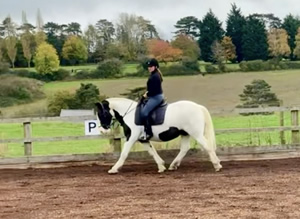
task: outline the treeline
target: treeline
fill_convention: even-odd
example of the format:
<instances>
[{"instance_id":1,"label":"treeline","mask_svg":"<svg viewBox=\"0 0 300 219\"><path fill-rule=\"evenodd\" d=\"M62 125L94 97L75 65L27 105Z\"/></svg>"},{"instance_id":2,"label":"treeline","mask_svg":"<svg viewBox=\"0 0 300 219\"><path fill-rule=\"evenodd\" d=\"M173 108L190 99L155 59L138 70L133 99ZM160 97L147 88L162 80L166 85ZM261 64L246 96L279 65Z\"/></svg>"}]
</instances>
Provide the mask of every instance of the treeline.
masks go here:
<instances>
[{"instance_id":1,"label":"treeline","mask_svg":"<svg viewBox=\"0 0 300 219\"><path fill-rule=\"evenodd\" d=\"M273 14L252 14L244 17L240 8L233 4L226 20L226 29L222 29L222 23L210 9L202 19L192 16L183 17L174 24L176 31L173 38L170 42L161 39L155 26L148 20L140 16L125 14L120 15L117 24L102 18L93 25L89 25L83 32L79 23L59 24L52 22L43 23L42 16L38 10L37 16L36 27L29 23L24 12L22 14L22 25L16 24L9 15L5 18L0 26L0 62L9 62L11 66L26 67L35 67L39 73L47 73L57 70L60 65L74 65L84 63L95 63L114 58L127 62L139 60L151 55L164 62L177 61L184 59L201 60L217 63L221 72L224 67L223 63L257 60L280 60L284 59L297 60L300 56L300 19L296 16L289 14L282 21Z\"/></svg>"}]
</instances>

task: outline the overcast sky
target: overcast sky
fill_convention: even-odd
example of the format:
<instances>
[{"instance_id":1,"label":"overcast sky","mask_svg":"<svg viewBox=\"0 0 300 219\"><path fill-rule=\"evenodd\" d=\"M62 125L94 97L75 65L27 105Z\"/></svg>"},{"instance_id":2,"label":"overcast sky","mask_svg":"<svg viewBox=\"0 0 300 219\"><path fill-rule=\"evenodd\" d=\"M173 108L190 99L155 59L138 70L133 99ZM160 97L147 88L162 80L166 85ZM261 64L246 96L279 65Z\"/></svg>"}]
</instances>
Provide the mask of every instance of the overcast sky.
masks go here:
<instances>
[{"instance_id":1,"label":"overcast sky","mask_svg":"<svg viewBox=\"0 0 300 219\"><path fill-rule=\"evenodd\" d=\"M243 15L248 15L254 13L272 13L282 19L288 14L299 15L299 0L146 0L57 0L0 0L0 22L9 14L16 23L20 24L22 11L26 12L29 23L36 24L36 18L37 10L40 9L44 23L53 22L60 24L67 24L71 22L77 22L81 24L81 28L85 30L88 24L94 24L101 19L106 19L115 23L120 13L127 13L142 16L146 19L151 21L157 29L161 37L165 39L171 39L174 31L174 26L179 19L188 16L194 16L201 20L210 8L214 13L223 23L223 27L231 7L231 3L235 3L242 11Z\"/></svg>"}]
</instances>

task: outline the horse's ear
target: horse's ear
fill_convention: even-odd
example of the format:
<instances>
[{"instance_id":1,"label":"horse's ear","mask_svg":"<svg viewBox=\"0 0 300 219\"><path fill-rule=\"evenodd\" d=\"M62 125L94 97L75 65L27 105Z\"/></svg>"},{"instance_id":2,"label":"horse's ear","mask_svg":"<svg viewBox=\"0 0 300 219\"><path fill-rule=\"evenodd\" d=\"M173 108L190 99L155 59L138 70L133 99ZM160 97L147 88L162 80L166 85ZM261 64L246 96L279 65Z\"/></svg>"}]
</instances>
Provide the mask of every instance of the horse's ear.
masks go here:
<instances>
[{"instance_id":1,"label":"horse's ear","mask_svg":"<svg viewBox=\"0 0 300 219\"><path fill-rule=\"evenodd\" d=\"M100 102L96 102L98 103L95 103L95 105L98 109L98 110L102 111L103 109L103 107L101 103Z\"/></svg>"}]
</instances>

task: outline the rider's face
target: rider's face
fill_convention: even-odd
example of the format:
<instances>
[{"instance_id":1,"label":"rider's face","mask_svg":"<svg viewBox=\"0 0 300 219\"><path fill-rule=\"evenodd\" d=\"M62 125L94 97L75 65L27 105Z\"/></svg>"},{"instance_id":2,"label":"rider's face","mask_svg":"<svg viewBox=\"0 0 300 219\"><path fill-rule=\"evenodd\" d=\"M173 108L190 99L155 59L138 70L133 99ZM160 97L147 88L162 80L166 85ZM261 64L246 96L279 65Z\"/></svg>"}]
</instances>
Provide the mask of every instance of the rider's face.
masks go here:
<instances>
[{"instance_id":1,"label":"rider's face","mask_svg":"<svg viewBox=\"0 0 300 219\"><path fill-rule=\"evenodd\" d=\"M148 71L151 72L153 72L155 70L155 66L150 66L152 67L148 67Z\"/></svg>"}]
</instances>

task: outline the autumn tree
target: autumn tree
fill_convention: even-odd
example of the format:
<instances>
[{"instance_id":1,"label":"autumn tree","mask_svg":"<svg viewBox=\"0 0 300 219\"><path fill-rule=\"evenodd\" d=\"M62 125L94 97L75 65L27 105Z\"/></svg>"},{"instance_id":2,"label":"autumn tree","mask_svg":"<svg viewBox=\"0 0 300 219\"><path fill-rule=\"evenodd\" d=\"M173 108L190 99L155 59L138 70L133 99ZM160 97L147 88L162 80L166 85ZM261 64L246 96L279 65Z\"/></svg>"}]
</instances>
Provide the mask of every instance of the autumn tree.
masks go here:
<instances>
[{"instance_id":1,"label":"autumn tree","mask_svg":"<svg viewBox=\"0 0 300 219\"><path fill-rule=\"evenodd\" d=\"M82 39L79 37L75 35L72 35L71 37L70 35L64 44L62 51L62 54L65 59L70 61L70 62L73 66L76 62L80 62L88 60L87 59L88 54L87 53L87 49Z\"/></svg>"},{"instance_id":2,"label":"autumn tree","mask_svg":"<svg viewBox=\"0 0 300 219\"><path fill-rule=\"evenodd\" d=\"M181 34L177 36L174 41L171 42L172 47L182 50L182 56L190 57L192 59L196 60L199 58L200 54L200 49L196 41L195 41L190 37L187 35Z\"/></svg>"},{"instance_id":3,"label":"autumn tree","mask_svg":"<svg viewBox=\"0 0 300 219\"><path fill-rule=\"evenodd\" d=\"M270 55L276 59L276 60L280 61L281 57L290 55L291 51L289 46L288 43L288 36L286 30L282 29L271 28L269 32L268 33L268 42Z\"/></svg>"},{"instance_id":4,"label":"autumn tree","mask_svg":"<svg viewBox=\"0 0 300 219\"><path fill-rule=\"evenodd\" d=\"M54 47L51 45L45 42L43 42L38 46L34 60L35 64L35 67L38 73L43 74L50 74L54 71L58 69L59 65L59 59L56 51Z\"/></svg>"},{"instance_id":5,"label":"autumn tree","mask_svg":"<svg viewBox=\"0 0 300 219\"><path fill-rule=\"evenodd\" d=\"M181 50L177 48L173 48L168 42L162 40L152 39L147 42L147 44L149 55L154 57L160 61L165 62L175 61L180 59L182 55L182 50Z\"/></svg>"},{"instance_id":6,"label":"autumn tree","mask_svg":"<svg viewBox=\"0 0 300 219\"><path fill-rule=\"evenodd\" d=\"M299 60L300 56L300 28L298 28L298 31L296 36L295 37L295 44L296 46L294 50L294 54Z\"/></svg>"},{"instance_id":7,"label":"autumn tree","mask_svg":"<svg viewBox=\"0 0 300 219\"><path fill-rule=\"evenodd\" d=\"M222 39L221 43L222 49L223 47L224 54L224 58L227 64L228 59L229 60L234 60L236 57L236 48L232 42L231 38L227 36L226 36Z\"/></svg>"}]
</instances>

